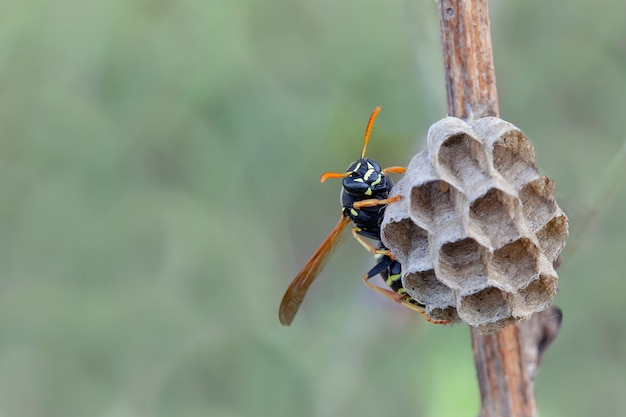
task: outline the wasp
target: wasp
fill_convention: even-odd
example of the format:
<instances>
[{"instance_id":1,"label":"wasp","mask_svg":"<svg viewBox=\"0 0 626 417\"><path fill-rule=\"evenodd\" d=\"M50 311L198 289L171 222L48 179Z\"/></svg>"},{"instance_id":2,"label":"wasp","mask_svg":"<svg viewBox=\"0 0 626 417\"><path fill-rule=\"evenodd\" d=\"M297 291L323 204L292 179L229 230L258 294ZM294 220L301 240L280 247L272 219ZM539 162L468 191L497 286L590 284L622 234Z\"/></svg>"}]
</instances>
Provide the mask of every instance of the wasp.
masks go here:
<instances>
[{"instance_id":1,"label":"wasp","mask_svg":"<svg viewBox=\"0 0 626 417\"><path fill-rule=\"evenodd\" d=\"M386 206L401 200L401 196L388 197L393 185L388 173L403 174L407 168L394 166L383 169L373 160L365 157L366 151L374 121L382 108L376 107L370 116L366 129L360 158L351 164L344 173L326 172L319 178L322 183L329 179L342 179L343 185L341 195L342 214L338 222L311 258L297 275L284 294L279 310L279 318L281 323L286 326L290 325L303 301L307 291L321 270L344 230L348 224L353 223L352 234L356 240L376 257L376 265L361 278L369 288L421 314L430 322L436 324L445 324L450 320L436 320L429 317L424 310L424 306L411 298L403 287L401 280L401 266L381 240L381 232L380 228ZM383 288L373 284L368 280L380 274L389 288ZM368 239L372 240L378 244L371 243Z\"/></svg>"}]
</instances>

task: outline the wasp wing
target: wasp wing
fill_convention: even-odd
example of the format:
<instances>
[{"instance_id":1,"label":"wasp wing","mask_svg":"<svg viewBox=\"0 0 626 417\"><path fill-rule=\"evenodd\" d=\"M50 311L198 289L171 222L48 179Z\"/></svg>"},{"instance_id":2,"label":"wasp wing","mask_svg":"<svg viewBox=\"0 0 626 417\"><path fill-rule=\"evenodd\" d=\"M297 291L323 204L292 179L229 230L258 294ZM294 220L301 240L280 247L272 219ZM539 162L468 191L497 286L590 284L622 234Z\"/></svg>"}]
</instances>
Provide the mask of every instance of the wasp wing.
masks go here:
<instances>
[{"instance_id":1,"label":"wasp wing","mask_svg":"<svg viewBox=\"0 0 626 417\"><path fill-rule=\"evenodd\" d=\"M296 314L310 286L320 272L333 248L334 248L346 226L350 223L350 219L342 214L341 218L311 258L298 274L289 286L284 295L279 308L279 318L282 325L289 326Z\"/></svg>"}]
</instances>

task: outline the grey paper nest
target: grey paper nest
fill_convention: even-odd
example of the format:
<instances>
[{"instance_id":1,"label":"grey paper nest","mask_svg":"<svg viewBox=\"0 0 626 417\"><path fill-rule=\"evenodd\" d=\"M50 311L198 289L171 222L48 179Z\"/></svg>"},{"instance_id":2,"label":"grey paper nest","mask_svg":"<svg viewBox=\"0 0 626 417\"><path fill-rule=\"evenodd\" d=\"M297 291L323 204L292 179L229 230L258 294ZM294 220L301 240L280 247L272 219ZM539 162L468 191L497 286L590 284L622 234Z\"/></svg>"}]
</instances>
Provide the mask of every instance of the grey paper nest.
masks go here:
<instances>
[{"instance_id":1,"label":"grey paper nest","mask_svg":"<svg viewBox=\"0 0 626 417\"><path fill-rule=\"evenodd\" d=\"M496 117L484 118L468 124L459 119L448 117L431 126L428 134L427 149L413 157L404 176L394 187L392 195L400 194L405 198L387 207L382 225L382 240L403 265L403 284L410 296L425 306L427 313L436 319L461 320L485 332L504 327L545 309L551 304L556 292L558 277L553 265L564 246L568 233L568 219L555 201L553 180L538 173L532 143L513 125Z\"/></svg>"}]
</instances>

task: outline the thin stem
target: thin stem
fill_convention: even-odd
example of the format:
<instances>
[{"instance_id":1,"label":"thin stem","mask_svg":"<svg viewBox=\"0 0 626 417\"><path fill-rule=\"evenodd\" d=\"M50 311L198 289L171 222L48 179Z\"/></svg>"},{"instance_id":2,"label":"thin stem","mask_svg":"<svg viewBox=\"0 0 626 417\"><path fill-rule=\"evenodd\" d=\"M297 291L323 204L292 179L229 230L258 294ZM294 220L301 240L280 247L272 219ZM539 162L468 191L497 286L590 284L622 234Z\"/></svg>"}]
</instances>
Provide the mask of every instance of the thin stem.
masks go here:
<instances>
[{"instance_id":1,"label":"thin stem","mask_svg":"<svg viewBox=\"0 0 626 417\"><path fill-rule=\"evenodd\" d=\"M448 114L468 121L485 116L498 116L499 112L495 75L493 60L487 0L440 0L438 4L445 71L448 109Z\"/></svg>"},{"instance_id":2,"label":"thin stem","mask_svg":"<svg viewBox=\"0 0 626 417\"><path fill-rule=\"evenodd\" d=\"M553 308L535 315L529 321L485 335L480 334L472 328L472 343L481 397L481 408L480 417L533 417L537 415L534 393L534 377L542 355L559 332L561 317L559 309ZM498 102L490 32L490 25L487 0L438 0L438 6L440 21L447 94L448 114L469 121L482 117L499 115Z\"/></svg>"}]
</instances>

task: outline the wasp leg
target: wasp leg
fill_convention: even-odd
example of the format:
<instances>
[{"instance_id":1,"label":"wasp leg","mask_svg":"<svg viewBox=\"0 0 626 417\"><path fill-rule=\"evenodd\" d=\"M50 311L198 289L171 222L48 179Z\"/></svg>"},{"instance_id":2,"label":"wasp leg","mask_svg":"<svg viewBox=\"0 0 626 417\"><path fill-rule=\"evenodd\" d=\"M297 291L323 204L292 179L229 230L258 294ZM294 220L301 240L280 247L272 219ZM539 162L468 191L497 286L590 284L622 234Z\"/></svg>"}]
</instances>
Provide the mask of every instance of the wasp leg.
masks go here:
<instances>
[{"instance_id":1,"label":"wasp leg","mask_svg":"<svg viewBox=\"0 0 626 417\"><path fill-rule=\"evenodd\" d=\"M385 288L382 288L376 285L369 282L369 279L373 277L366 273L363 277L363 282L371 289L397 302L402 304L402 294L393 291Z\"/></svg>"},{"instance_id":2,"label":"wasp leg","mask_svg":"<svg viewBox=\"0 0 626 417\"><path fill-rule=\"evenodd\" d=\"M402 305L419 313L424 317L424 319L433 324L441 325L448 324L452 321L449 319L444 319L440 320L431 318L426 312L424 308L409 301L412 300L408 294L403 294L400 301L401 305Z\"/></svg>"},{"instance_id":3,"label":"wasp leg","mask_svg":"<svg viewBox=\"0 0 626 417\"><path fill-rule=\"evenodd\" d=\"M352 204L353 208L358 209L365 207L372 207L380 205L388 205L398 201L403 198L400 194L390 198L384 199L369 199L357 201Z\"/></svg>"},{"instance_id":4,"label":"wasp leg","mask_svg":"<svg viewBox=\"0 0 626 417\"><path fill-rule=\"evenodd\" d=\"M389 167L382 170L382 173L386 175L387 173L392 172L390 173L403 174L406 170L408 168L397 166L391 166L393 167Z\"/></svg>"},{"instance_id":5,"label":"wasp leg","mask_svg":"<svg viewBox=\"0 0 626 417\"><path fill-rule=\"evenodd\" d=\"M395 257L391 253L389 249L380 249L376 247L370 242L360 235L358 233L362 230L356 227L352 229L352 233L355 239L367 250L372 254L377 255L383 255L388 256L391 260L395 260ZM377 274L371 275L373 276Z\"/></svg>"},{"instance_id":6,"label":"wasp leg","mask_svg":"<svg viewBox=\"0 0 626 417\"><path fill-rule=\"evenodd\" d=\"M412 299L406 294L401 294L388 289L382 288L373 284L368 280L373 277L368 273L363 276L363 281L368 287L382 295L383 295L395 301L403 306L408 308L419 313L429 322L435 324L446 324L450 323L450 319L441 320L437 320L432 318L426 313L424 308L415 303L410 302Z\"/></svg>"}]
</instances>

